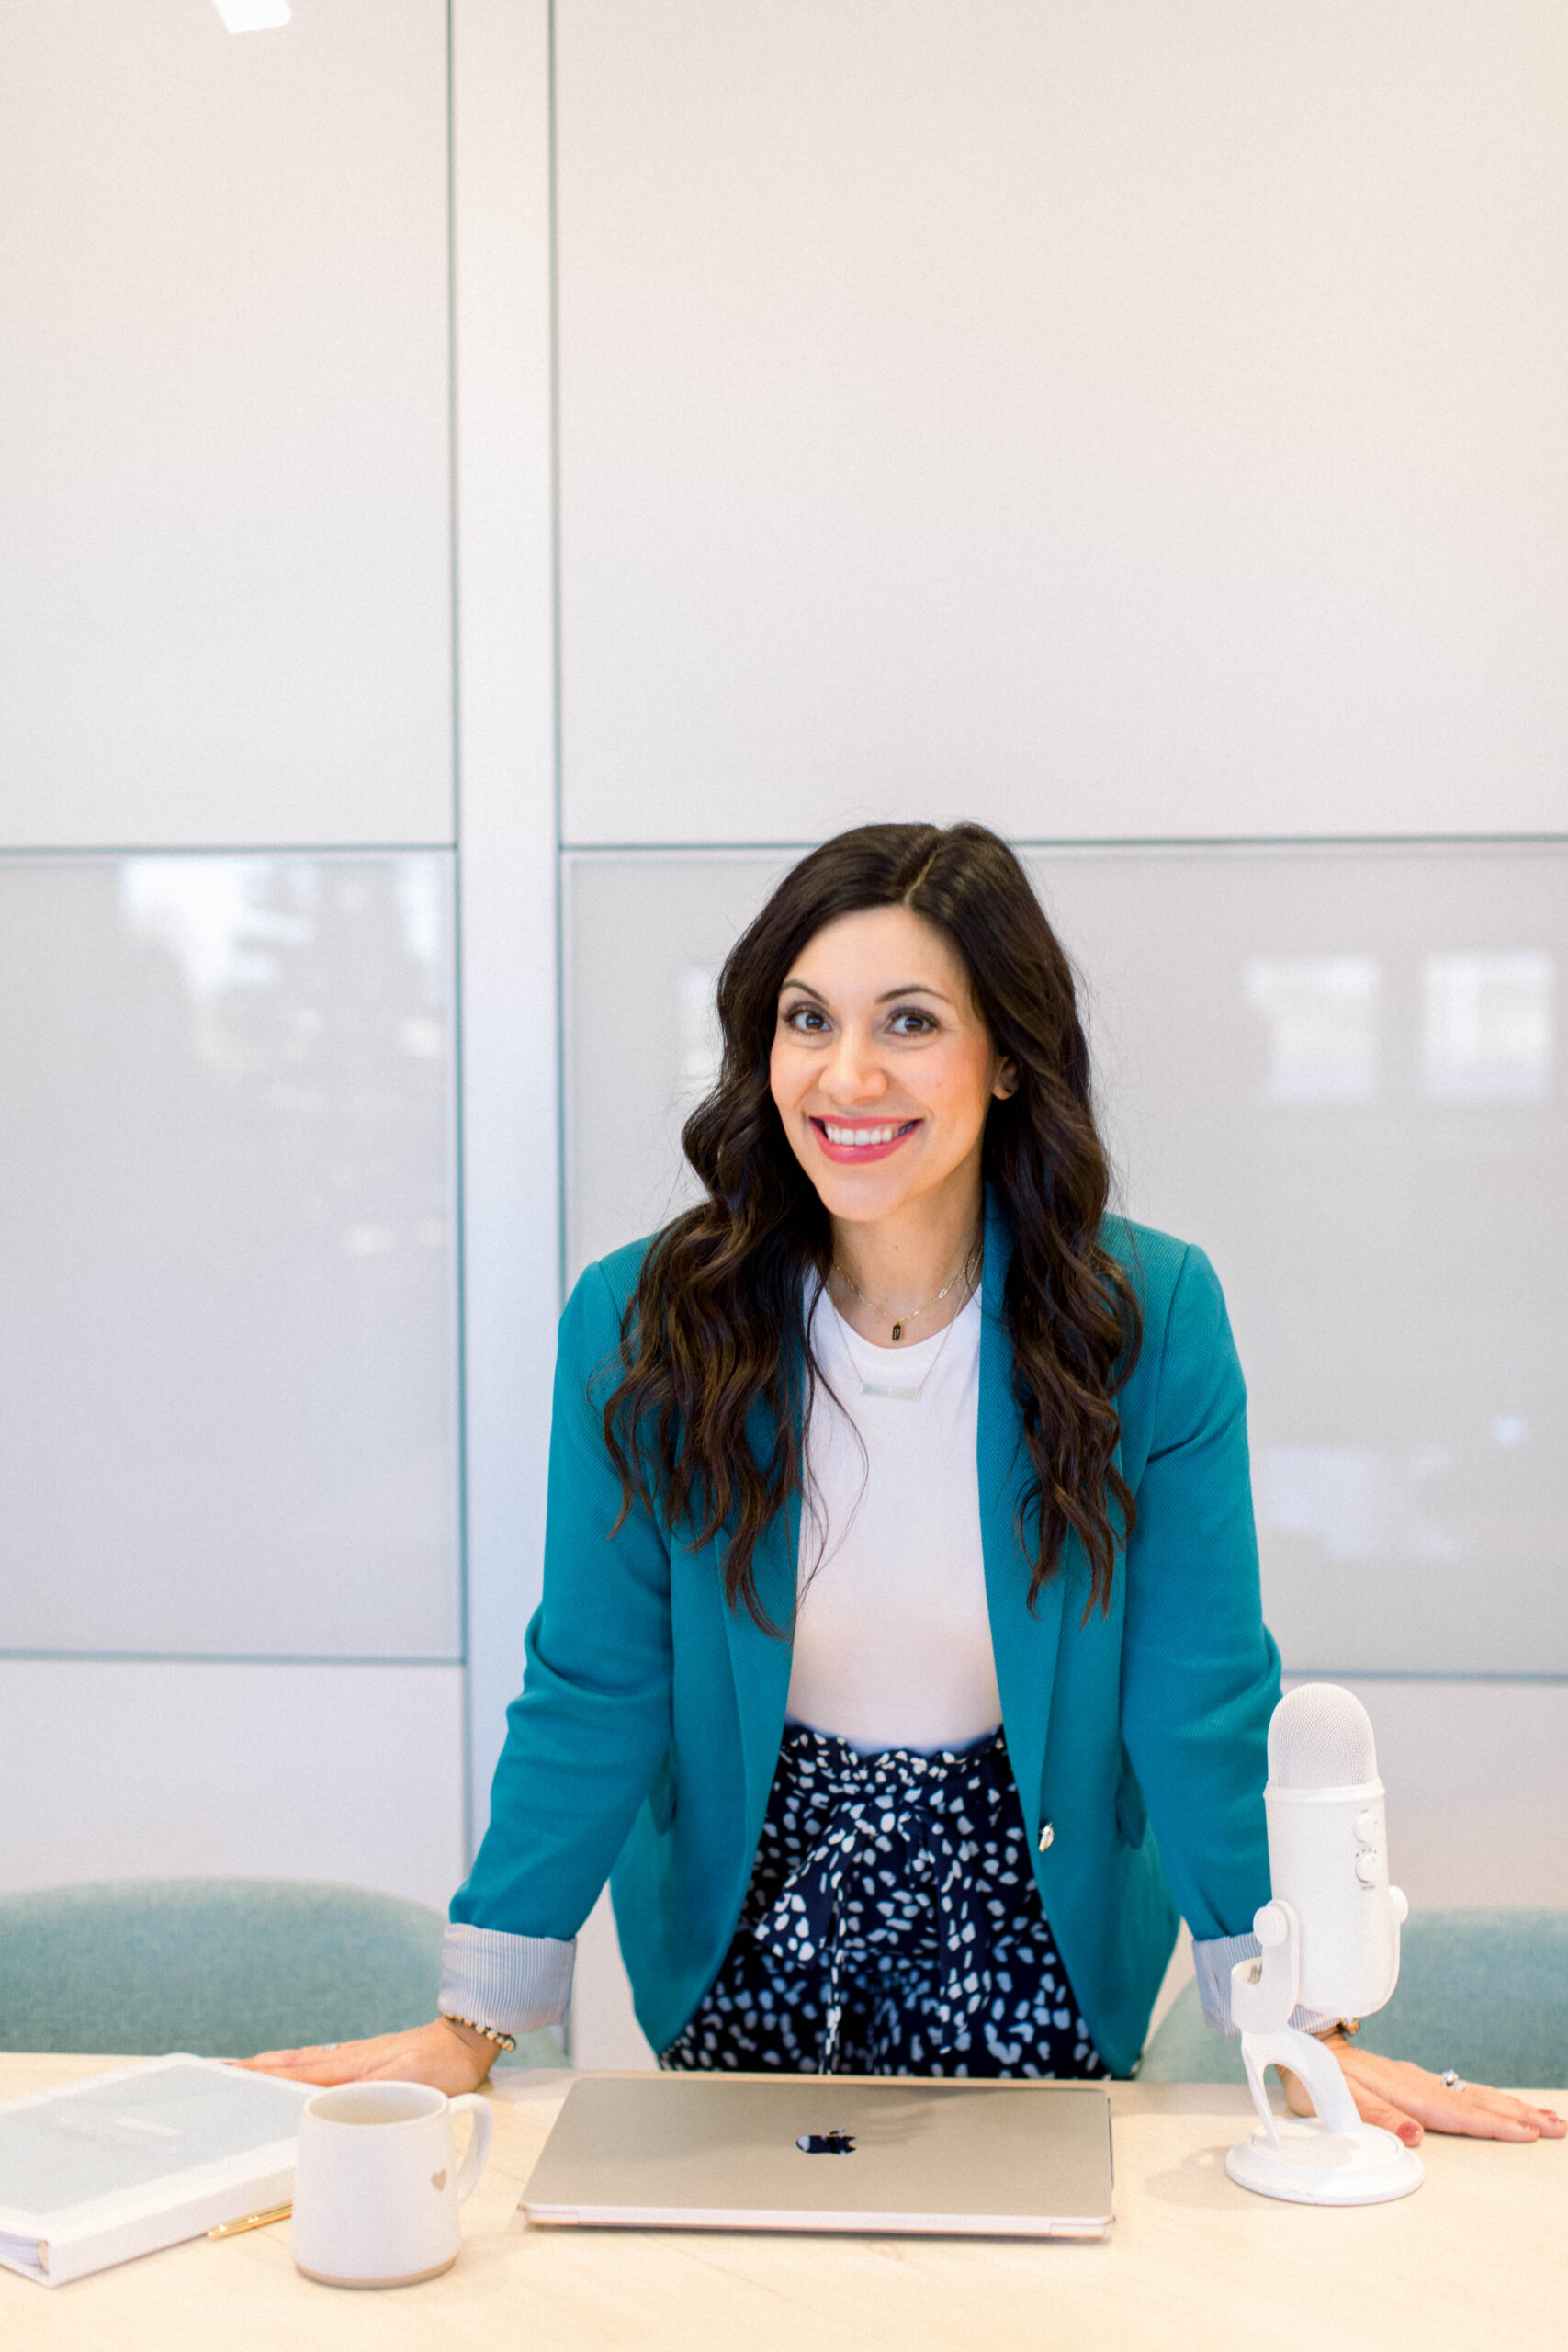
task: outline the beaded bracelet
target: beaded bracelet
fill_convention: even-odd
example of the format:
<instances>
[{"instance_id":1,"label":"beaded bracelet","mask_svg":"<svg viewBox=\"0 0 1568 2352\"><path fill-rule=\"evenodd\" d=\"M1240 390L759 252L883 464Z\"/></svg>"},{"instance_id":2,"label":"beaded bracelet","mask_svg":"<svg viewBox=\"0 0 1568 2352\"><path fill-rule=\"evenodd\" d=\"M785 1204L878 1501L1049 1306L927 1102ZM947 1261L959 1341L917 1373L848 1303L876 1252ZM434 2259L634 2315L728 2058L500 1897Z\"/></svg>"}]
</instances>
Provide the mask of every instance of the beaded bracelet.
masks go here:
<instances>
[{"instance_id":1,"label":"beaded bracelet","mask_svg":"<svg viewBox=\"0 0 1568 2352\"><path fill-rule=\"evenodd\" d=\"M443 2019L466 2028L479 2034L505 2052L514 2052L517 2047L516 2038L511 2033L487 2026L450 2012L441 2012Z\"/></svg>"}]
</instances>

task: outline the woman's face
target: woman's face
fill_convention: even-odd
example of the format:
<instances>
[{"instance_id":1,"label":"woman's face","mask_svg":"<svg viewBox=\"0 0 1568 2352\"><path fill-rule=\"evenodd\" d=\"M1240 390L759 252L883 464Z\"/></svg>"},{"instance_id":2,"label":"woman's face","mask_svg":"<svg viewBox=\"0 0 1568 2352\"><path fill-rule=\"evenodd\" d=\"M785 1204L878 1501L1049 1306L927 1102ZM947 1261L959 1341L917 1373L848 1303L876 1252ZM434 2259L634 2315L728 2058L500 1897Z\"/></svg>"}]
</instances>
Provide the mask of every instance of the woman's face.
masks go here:
<instances>
[{"instance_id":1,"label":"woman's face","mask_svg":"<svg viewBox=\"0 0 1568 2352\"><path fill-rule=\"evenodd\" d=\"M907 909L883 908L849 914L822 928L797 956L780 993L770 1070L771 1091L792 1148L832 1216L853 1222L880 1221L921 1202L935 1209L940 1195L977 1193L983 1129L991 1101L1012 1093L1017 1073L998 1056L957 953L941 931Z\"/></svg>"}]
</instances>

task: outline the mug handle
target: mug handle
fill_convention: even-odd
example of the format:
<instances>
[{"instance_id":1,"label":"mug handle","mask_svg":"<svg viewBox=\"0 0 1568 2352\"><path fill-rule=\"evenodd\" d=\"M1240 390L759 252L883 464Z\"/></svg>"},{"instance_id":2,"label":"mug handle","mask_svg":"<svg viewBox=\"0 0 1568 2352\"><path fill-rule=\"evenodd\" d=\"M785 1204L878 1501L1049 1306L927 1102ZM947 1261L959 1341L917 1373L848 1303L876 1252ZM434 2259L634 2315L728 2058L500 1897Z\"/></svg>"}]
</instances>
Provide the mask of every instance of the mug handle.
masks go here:
<instances>
[{"instance_id":1,"label":"mug handle","mask_svg":"<svg viewBox=\"0 0 1568 2352\"><path fill-rule=\"evenodd\" d=\"M467 2111L472 2118L469 2140L455 2185L457 2199L460 2205L478 2184L489 2154L493 2134L493 2112L490 2101L477 2093L461 2094L450 2099L449 2108L453 2117Z\"/></svg>"}]
</instances>

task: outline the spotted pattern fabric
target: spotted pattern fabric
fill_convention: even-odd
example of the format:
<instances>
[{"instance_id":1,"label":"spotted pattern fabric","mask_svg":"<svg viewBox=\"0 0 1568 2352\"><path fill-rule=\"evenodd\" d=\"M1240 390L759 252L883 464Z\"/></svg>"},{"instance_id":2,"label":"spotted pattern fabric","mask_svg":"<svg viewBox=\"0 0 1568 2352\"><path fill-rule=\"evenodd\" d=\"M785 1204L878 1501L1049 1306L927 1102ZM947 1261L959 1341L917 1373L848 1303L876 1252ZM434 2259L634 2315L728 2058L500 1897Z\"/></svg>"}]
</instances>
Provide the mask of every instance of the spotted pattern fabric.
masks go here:
<instances>
[{"instance_id":1,"label":"spotted pattern fabric","mask_svg":"<svg viewBox=\"0 0 1568 2352\"><path fill-rule=\"evenodd\" d=\"M714 1985L660 2062L670 2069L818 2071L933 2076L1082 2078L1105 2076L1042 1908L1004 1738L999 1731L958 1752L858 1754L841 1739L794 1724L787 1727L740 1922Z\"/></svg>"}]
</instances>

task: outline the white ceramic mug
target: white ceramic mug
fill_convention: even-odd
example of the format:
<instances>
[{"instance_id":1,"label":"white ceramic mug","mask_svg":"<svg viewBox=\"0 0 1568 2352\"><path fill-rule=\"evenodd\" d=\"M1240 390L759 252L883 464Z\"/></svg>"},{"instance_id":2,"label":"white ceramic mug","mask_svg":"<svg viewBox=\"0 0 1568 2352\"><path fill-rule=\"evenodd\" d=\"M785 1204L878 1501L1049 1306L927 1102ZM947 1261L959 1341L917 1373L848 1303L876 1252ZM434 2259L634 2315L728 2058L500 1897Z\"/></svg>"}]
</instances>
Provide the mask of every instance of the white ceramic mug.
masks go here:
<instances>
[{"instance_id":1,"label":"white ceramic mug","mask_svg":"<svg viewBox=\"0 0 1568 2352\"><path fill-rule=\"evenodd\" d=\"M494 2122L489 2102L474 2093L449 2099L437 2089L411 2082L368 2081L321 2090L306 2102L300 2117L290 2248L299 2269L321 2283L365 2288L411 2284L441 2273L455 2262L460 2246L459 2206L478 2183L489 2152ZM472 2115L471 2133L460 2169L456 2161L452 2118L462 2111Z\"/></svg>"}]
</instances>

